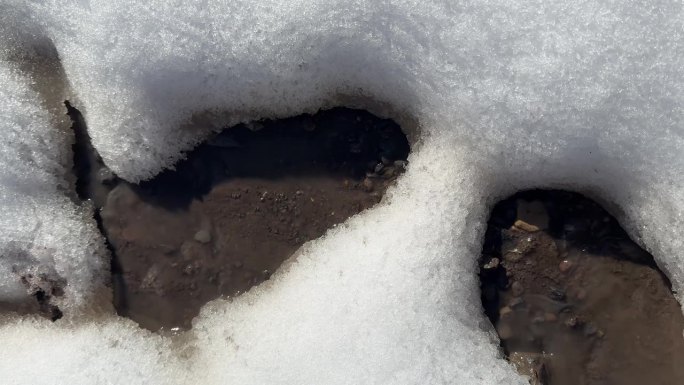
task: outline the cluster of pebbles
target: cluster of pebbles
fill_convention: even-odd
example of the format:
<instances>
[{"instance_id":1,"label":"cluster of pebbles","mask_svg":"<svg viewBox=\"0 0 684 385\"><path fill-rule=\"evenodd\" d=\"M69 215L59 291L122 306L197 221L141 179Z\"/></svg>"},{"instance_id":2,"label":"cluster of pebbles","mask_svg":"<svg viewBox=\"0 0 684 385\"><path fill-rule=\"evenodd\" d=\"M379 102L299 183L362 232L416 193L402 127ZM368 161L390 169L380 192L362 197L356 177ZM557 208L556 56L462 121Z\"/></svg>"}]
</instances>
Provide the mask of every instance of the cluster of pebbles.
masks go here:
<instances>
[{"instance_id":1,"label":"cluster of pebbles","mask_svg":"<svg viewBox=\"0 0 684 385\"><path fill-rule=\"evenodd\" d=\"M657 269L651 256L632 242L614 219L595 203L577 194L554 191L533 191L519 194L497 206L490 219L481 261L481 276L483 305L501 340L502 346L509 359L534 385L597 384L665 384L684 383L684 371L676 363L684 356L683 319L680 309L669 288L669 283Z\"/></svg>"}]
</instances>

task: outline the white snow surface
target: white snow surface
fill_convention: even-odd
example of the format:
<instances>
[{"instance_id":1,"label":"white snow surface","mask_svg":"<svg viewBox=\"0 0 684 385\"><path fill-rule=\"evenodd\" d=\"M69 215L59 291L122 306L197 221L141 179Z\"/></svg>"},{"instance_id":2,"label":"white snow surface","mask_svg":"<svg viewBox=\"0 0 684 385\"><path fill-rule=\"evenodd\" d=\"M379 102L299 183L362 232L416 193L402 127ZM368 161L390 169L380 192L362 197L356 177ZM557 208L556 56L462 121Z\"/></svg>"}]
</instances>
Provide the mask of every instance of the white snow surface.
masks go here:
<instances>
[{"instance_id":1,"label":"white snow surface","mask_svg":"<svg viewBox=\"0 0 684 385\"><path fill-rule=\"evenodd\" d=\"M0 300L9 301L21 295L14 266L50 269L68 281L65 319L55 322L5 315L0 320L0 378L3 384L413 384L526 384L498 352L498 341L481 308L475 268L490 205L520 189L557 187L583 192L606 204L636 240L651 252L671 280L680 303L684 272L684 24L681 1L556 0L520 1L279 1L30 1L0 0L0 48L5 52L25 48L15 46L46 39L54 44L77 104L84 114L95 146L113 171L132 182L147 179L169 166L216 127L257 118L289 116L344 102L354 107L390 106L381 113L419 125L408 170L379 206L352 219L305 246L294 261L265 284L240 297L208 303L190 331L171 339L137 329L133 323L89 305L89 296L102 281L101 270L107 259L88 209L70 202L64 168L69 167L69 138L55 130L29 75L15 69L11 60L0 61L0 141L0 198L3 206L0 265Z\"/></svg>"},{"instance_id":2,"label":"white snow surface","mask_svg":"<svg viewBox=\"0 0 684 385\"><path fill-rule=\"evenodd\" d=\"M24 75L10 62L0 60L0 123L0 204L3 209L0 218L0 302L22 302L28 294L28 288L21 284L21 277L33 277L50 280L67 280L66 295L67 301L56 300L63 307L69 308L82 306L89 296L103 280L107 264L104 245L95 226L92 210L74 204L67 192L74 189L63 177L70 172L67 168L71 156L70 145L72 140L68 132L60 131L50 123L50 115L41 105L41 97L29 86L33 81Z\"/></svg>"}]
</instances>

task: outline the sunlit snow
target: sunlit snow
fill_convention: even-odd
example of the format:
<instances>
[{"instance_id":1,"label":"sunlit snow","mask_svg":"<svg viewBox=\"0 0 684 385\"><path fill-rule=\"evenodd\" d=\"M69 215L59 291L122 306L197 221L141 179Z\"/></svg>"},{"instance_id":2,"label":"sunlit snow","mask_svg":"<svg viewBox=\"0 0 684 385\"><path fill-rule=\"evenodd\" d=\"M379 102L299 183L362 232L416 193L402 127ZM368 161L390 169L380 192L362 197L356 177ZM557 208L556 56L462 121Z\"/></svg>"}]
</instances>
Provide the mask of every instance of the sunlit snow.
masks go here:
<instances>
[{"instance_id":1,"label":"sunlit snow","mask_svg":"<svg viewBox=\"0 0 684 385\"><path fill-rule=\"evenodd\" d=\"M652 253L679 293L684 283L684 172L684 16L681 1L359 1L30 1L0 0L0 142L0 200L3 206L0 241L0 301L15 301L20 294L16 269L43 269L68 280L64 319L57 322L5 315L0 317L0 383L9 384L526 384L500 354L496 335L482 313L475 265L488 211L496 200L525 187L559 187L586 193L604 203L637 241ZM172 339L143 331L97 300L105 289L107 258L90 209L70 201L68 175L70 138L46 106L30 65L36 45L55 47L69 87L66 95L84 114L95 146L109 167L129 181L145 180L171 164L215 128L261 117L284 117L336 105L366 108L401 122L415 140L408 170L381 204L305 246L295 261L265 284L232 300L218 300L206 305L191 331Z\"/></svg>"}]
</instances>

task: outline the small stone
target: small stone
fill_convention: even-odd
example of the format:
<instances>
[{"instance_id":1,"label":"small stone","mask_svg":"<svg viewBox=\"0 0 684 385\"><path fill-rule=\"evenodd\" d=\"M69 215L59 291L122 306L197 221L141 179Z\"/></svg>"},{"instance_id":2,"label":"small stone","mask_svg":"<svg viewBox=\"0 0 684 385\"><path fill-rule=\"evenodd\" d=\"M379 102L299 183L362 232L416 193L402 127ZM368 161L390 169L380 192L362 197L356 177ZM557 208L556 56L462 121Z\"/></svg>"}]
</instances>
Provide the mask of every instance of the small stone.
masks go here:
<instances>
[{"instance_id":1,"label":"small stone","mask_svg":"<svg viewBox=\"0 0 684 385\"><path fill-rule=\"evenodd\" d=\"M502 318L512 313L513 311L510 307L506 306L504 306L499 310L499 314L501 318Z\"/></svg>"},{"instance_id":2,"label":"small stone","mask_svg":"<svg viewBox=\"0 0 684 385\"><path fill-rule=\"evenodd\" d=\"M194 235L194 239L198 242L205 244L210 242L211 240L211 235L209 231L207 230L200 230Z\"/></svg>"},{"instance_id":3,"label":"small stone","mask_svg":"<svg viewBox=\"0 0 684 385\"><path fill-rule=\"evenodd\" d=\"M373 170L375 173L379 173L384 167L383 163L377 163L374 168Z\"/></svg>"},{"instance_id":4,"label":"small stone","mask_svg":"<svg viewBox=\"0 0 684 385\"><path fill-rule=\"evenodd\" d=\"M569 271L572 266L572 262L566 259L567 260L563 260L559 265L559 270L564 273L568 271Z\"/></svg>"},{"instance_id":5,"label":"small stone","mask_svg":"<svg viewBox=\"0 0 684 385\"><path fill-rule=\"evenodd\" d=\"M517 297L521 296L522 295L524 291L524 287L523 286L520 282L516 281L514 282L513 282L511 286L511 290L514 296Z\"/></svg>"},{"instance_id":6,"label":"small stone","mask_svg":"<svg viewBox=\"0 0 684 385\"><path fill-rule=\"evenodd\" d=\"M547 312L544 314L544 318L546 322L554 322L558 320L558 318L556 314L549 312Z\"/></svg>"},{"instance_id":7,"label":"small stone","mask_svg":"<svg viewBox=\"0 0 684 385\"><path fill-rule=\"evenodd\" d=\"M158 265L155 264L148 270L140 285L141 290L142 289L147 289L155 287L156 283L159 273L159 269Z\"/></svg>"},{"instance_id":8,"label":"small stone","mask_svg":"<svg viewBox=\"0 0 684 385\"><path fill-rule=\"evenodd\" d=\"M485 269L493 269L498 267L500 263L500 260L497 258L492 258L492 259L482 267Z\"/></svg>"},{"instance_id":9,"label":"small stone","mask_svg":"<svg viewBox=\"0 0 684 385\"><path fill-rule=\"evenodd\" d=\"M530 224L521 220L516 220L514 224L514 228L515 227L526 232L536 232L540 230L537 226Z\"/></svg>"},{"instance_id":10,"label":"small stone","mask_svg":"<svg viewBox=\"0 0 684 385\"><path fill-rule=\"evenodd\" d=\"M522 298L516 297L517 298L513 298L509 303L508 306L512 308L515 308L523 304L524 302Z\"/></svg>"}]
</instances>

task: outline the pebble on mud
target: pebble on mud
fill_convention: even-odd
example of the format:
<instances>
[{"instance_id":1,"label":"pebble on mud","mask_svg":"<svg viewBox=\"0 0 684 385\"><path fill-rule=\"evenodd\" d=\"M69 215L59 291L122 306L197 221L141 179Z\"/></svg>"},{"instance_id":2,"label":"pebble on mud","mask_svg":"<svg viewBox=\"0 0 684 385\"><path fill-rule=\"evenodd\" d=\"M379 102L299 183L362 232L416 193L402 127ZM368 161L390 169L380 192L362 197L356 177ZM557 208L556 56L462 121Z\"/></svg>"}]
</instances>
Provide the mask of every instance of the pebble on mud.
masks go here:
<instances>
[{"instance_id":1,"label":"pebble on mud","mask_svg":"<svg viewBox=\"0 0 684 385\"><path fill-rule=\"evenodd\" d=\"M211 235L209 231L204 229L199 231L194 235L194 239L198 242L203 243L205 244L210 242L211 240Z\"/></svg>"},{"instance_id":2,"label":"pebble on mud","mask_svg":"<svg viewBox=\"0 0 684 385\"><path fill-rule=\"evenodd\" d=\"M531 232L536 232L540 230L537 226L530 224L521 220L516 220L514 223L514 227L523 231L533 233Z\"/></svg>"},{"instance_id":3,"label":"pebble on mud","mask_svg":"<svg viewBox=\"0 0 684 385\"><path fill-rule=\"evenodd\" d=\"M512 313L513 310L509 307L507 306L505 306L501 308L499 312L500 317L502 318Z\"/></svg>"},{"instance_id":4,"label":"pebble on mud","mask_svg":"<svg viewBox=\"0 0 684 385\"><path fill-rule=\"evenodd\" d=\"M523 294L524 290L524 288L522 284L520 282L516 281L511 284L511 289L512 293L515 297L519 297Z\"/></svg>"}]
</instances>

